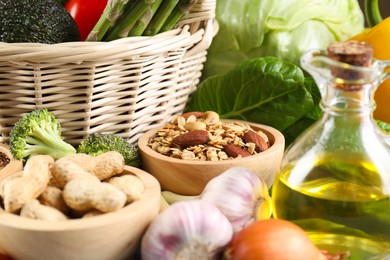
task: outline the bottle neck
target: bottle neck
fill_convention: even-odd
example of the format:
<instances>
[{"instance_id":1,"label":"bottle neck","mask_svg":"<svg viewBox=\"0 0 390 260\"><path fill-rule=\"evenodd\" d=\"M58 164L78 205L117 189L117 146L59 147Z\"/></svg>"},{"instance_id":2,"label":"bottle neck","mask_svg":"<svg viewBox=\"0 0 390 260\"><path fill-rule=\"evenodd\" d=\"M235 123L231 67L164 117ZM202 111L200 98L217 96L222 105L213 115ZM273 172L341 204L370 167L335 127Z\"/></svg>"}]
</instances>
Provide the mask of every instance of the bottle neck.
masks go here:
<instances>
[{"instance_id":1,"label":"bottle neck","mask_svg":"<svg viewBox=\"0 0 390 260\"><path fill-rule=\"evenodd\" d=\"M372 84L366 84L356 89L352 90L346 90L342 88L339 88L336 84L332 83L327 86L323 95L321 103L322 108L324 112L341 113L347 113L364 114L371 115L375 108L374 94L375 88Z\"/></svg>"}]
</instances>

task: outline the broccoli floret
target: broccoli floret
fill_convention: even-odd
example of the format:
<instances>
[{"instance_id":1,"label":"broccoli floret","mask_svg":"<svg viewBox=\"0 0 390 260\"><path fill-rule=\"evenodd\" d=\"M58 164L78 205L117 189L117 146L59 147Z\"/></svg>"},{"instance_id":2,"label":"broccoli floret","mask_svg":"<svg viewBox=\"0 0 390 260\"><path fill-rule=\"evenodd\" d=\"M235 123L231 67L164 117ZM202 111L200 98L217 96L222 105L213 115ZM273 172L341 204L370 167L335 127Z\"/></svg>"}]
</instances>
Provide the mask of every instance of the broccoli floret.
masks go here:
<instances>
[{"instance_id":1,"label":"broccoli floret","mask_svg":"<svg viewBox=\"0 0 390 260\"><path fill-rule=\"evenodd\" d=\"M83 153L91 155L96 156L102 153L110 151L116 151L122 154L125 160L125 164L131 166L135 167L140 168L141 164L140 156L137 148L128 142L123 138L112 133L94 133L89 135L81 141L77 149L77 153Z\"/></svg>"},{"instance_id":2,"label":"broccoli floret","mask_svg":"<svg viewBox=\"0 0 390 260\"><path fill-rule=\"evenodd\" d=\"M26 114L16 122L9 135L10 149L13 156L17 159L24 161L31 155L42 154L51 155L54 159L58 159L67 155L76 153L76 149L70 144L64 141L61 132L61 127L59 123L56 119L53 113L49 111L45 108L41 108Z\"/></svg>"}]
</instances>

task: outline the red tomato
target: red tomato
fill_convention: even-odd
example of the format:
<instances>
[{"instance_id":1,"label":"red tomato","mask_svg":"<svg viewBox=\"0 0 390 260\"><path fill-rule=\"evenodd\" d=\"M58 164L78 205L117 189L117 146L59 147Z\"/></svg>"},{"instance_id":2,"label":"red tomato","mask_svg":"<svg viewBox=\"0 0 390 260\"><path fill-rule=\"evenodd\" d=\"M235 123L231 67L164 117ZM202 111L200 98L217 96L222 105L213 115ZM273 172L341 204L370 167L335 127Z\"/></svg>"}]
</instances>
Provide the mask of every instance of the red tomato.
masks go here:
<instances>
[{"instance_id":1,"label":"red tomato","mask_svg":"<svg viewBox=\"0 0 390 260\"><path fill-rule=\"evenodd\" d=\"M105 8L107 4L107 0L70 0L66 3L65 7L75 20L78 26L80 32L81 40L85 40L88 35L95 25L99 19Z\"/></svg>"}]
</instances>

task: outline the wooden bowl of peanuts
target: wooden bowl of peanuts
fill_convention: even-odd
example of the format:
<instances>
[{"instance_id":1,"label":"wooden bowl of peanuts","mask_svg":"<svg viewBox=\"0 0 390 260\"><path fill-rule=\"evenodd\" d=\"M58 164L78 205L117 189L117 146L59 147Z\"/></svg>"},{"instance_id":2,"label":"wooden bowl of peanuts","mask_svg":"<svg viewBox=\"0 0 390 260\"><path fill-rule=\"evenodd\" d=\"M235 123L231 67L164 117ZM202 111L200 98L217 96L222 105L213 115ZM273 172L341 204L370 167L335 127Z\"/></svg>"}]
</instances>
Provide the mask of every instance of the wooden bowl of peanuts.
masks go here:
<instances>
[{"instance_id":1,"label":"wooden bowl of peanuts","mask_svg":"<svg viewBox=\"0 0 390 260\"><path fill-rule=\"evenodd\" d=\"M116 152L107 152L92 159L87 155L79 154L67 156L56 161L48 155L37 155L29 158L25 164L22 171L0 180L0 251L8 255L13 259L95 259L131 259L137 249L142 236L150 222L158 215L160 208L160 195L161 189L157 180L148 173L140 169L125 165L123 156Z\"/></svg>"},{"instance_id":2,"label":"wooden bowl of peanuts","mask_svg":"<svg viewBox=\"0 0 390 260\"><path fill-rule=\"evenodd\" d=\"M206 112L190 112L176 116L167 124L162 127L148 131L139 138L138 145L144 170L152 174L160 183L162 190L166 190L183 195L200 195L208 181L231 167L240 166L249 169L265 180L270 188L283 156L285 143L284 136L276 129L269 126L236 120L220 120L218 114L212 111Z\"/></svg>"}]
</instances>

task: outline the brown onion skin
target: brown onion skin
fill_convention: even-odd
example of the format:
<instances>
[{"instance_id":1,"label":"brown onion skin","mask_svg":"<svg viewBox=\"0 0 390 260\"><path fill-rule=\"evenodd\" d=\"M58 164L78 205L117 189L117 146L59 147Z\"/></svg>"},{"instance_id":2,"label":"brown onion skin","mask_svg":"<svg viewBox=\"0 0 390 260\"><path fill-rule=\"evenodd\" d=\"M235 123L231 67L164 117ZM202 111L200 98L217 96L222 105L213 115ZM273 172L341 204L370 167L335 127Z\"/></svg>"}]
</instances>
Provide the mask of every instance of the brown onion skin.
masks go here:
<instances>
[{"instance_id":1,"label":"brown onion skin","mask_svg":"<svg viewBox=\"0 0 390 260\"><path fill-rule=\"evenodd\" d=\"M325 256L313 243L302 228L288 221L279 219L271 219L267 220L259 220L249 225L236 234L232 240L228 250L226 252L226 258L230 260L294 260L298 259L303 260L327 260Z\"/></svg>"},{"instance_id":2,"label":"brown onion skin","mask_svg":"<svg viewBox=\"0 0 390 260\"><path fill-rule=\"evenodd\" d=\"M11 258L6 255L4 255L4 254L0 252L0 260L11 260Z\"/></svg>"}]
</instances>

